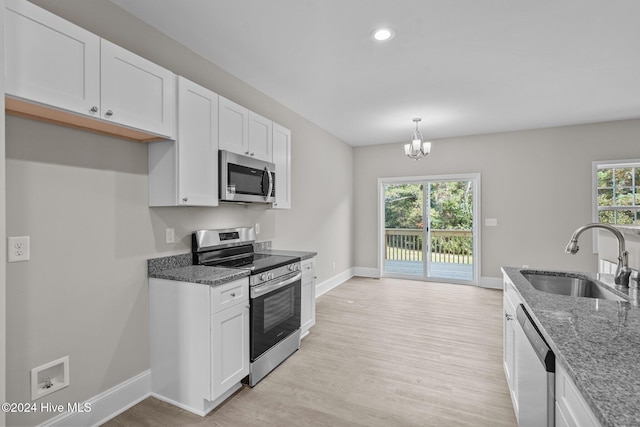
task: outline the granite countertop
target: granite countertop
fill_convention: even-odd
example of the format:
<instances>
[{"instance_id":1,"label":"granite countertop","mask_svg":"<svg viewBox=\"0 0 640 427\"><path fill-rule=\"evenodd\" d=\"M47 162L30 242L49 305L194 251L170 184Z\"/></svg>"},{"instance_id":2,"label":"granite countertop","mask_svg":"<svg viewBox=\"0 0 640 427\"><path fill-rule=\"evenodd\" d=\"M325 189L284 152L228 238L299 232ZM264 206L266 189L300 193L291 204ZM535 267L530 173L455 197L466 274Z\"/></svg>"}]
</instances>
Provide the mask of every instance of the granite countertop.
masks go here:
<instances>
[{"instance_id":1,"label":"granite countertop","mask_svg":"<svg viewBox=\"0 0 640 427\"><path fill-rule=\"evenodd\" d=\"M248 270L206 266L198 265L193 265L193 257L191 253L183 254L151 259L148 260L148 277L203 284L213 286L218 286L250 275ZM292 251L278 250L267 248L259 248L256 253L272 255L278 255L300 257L301 261L315 257L318 253L314 252Z\"/></svg>"},{"instance_id":2,"label":"granite countertop","mask_svg":"<svg viewBox=\"0 0 640 427\"><path fill-rule=\"evenodd\" d=\"M632 295L613 286L612 276L569 272L554 272L559 275L577 274L598 280L619 295L625 295L629 301L621 302L607 300L556 295L538 291L525 279L521 272L535 269L503 267L503 271L521 295L523 303L556 356L556 360L562 364L603 426L640 426L640 328L640 314L636 290L631 290Z\"/></svg>"},{"instance_id":3,"label":"granite countertop","mask_svg":"<svg viewBox=\"0 0 640 427\"><path fill-rule=\"evenodd\" d=\"M249 271L245 270L203 266L199 265L192 265L190 266L180 267L158 271L154 273L150 273L149 277L195 283L203 284L213 286L218 286L245 277L249 277Z\"/></svg>"},{"instance_id":4,"label":"granite countertop","mask_svg":"<svg viewBox=\"0 0 640 427\"><path fill-rule=\"evenodd\" d=\"M193 265L193 258L191 253L151 259L148 260L148 277L186 282L197 283L213 286L218 286L248 276L249 272L246 270L232 269L220 267L210 267L198 265Z\"/></svg>"}]
</instances>

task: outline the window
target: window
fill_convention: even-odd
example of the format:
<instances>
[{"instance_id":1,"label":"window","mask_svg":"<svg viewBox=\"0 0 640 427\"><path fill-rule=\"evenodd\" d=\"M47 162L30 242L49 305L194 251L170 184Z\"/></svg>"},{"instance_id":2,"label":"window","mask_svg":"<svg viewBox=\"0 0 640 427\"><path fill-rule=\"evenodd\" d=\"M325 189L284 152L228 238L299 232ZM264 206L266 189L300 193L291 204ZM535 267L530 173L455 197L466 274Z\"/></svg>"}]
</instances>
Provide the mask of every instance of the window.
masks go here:
<instances>
[{"instance_id":1,"label":"window","mask_svg":"<svg viewBox=\"0 0 640 427\"><path fill-rule=\"evenodd\" d=\"M593 167L594 175L593 179L594 185L594 221L602 223L621 225L640 225L640 160L632 161L602 162L594 162Z\"/></svg>"}]
</instances>

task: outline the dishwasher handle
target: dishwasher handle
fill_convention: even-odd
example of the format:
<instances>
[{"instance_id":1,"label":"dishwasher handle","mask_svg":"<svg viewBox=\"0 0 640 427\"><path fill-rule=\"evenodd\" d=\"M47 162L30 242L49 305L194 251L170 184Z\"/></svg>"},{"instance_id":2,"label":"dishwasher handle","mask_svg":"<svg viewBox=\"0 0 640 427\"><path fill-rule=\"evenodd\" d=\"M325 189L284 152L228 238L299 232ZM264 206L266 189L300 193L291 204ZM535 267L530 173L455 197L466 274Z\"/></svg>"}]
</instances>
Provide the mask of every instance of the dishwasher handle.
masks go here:
<instances>
[{"instance_id":1,"label":"dishwasher handle","mask_svg":"<svg viewBox=\"0 0 640 427\"><path fill-rule=\"evenodd\" d=\"M545 368L546 371L551 373L555 372L555 356L550 348L535 325L531 317L522 304L519 304L516 310L517 321L521 326L525 335L532 346L537 356Z\"/></svg>"}]
</instances>

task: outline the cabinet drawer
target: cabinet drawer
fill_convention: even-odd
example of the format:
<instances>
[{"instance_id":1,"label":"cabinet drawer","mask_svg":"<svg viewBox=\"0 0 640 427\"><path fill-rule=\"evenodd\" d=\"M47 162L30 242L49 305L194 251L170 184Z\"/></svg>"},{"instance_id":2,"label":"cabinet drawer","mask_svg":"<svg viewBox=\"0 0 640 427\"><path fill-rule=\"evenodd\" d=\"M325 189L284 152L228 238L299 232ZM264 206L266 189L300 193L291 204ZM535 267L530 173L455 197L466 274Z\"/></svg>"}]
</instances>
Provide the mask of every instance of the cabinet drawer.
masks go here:
<instances>
[{"instance_id":1,"label":"cabinet drawer","mask_svg":"<svg viewBox=\"0 0 640 427\"><path fill-rule=\"evenodd\" d=\"M240 303L246 303L248 300L248 278L245 278L219 286L211 288L211 314L215 313Z\"/></svg>"},{"instance_id":2,"label":"cabinet drawer","mask_svg":"<svg viewBox=\"0 0 640 427\"><path fill-rule=\"evenodd\" d=\"M521 301L520 297L513 284L508 280L504 280L504 295L510 302L514 308L518 306L521 302Z\"/></svg>"},{"instance_id":3,"label":"cabinet drawer","mask_svg":"<svg viewBox=\"0 0 640 427\"><path fill-rule=\"evenodd\" d=\"M315 258L305 260L301 262L301 268L303 276L306 276L315 274Z\"/></svg>"}]
</instances>

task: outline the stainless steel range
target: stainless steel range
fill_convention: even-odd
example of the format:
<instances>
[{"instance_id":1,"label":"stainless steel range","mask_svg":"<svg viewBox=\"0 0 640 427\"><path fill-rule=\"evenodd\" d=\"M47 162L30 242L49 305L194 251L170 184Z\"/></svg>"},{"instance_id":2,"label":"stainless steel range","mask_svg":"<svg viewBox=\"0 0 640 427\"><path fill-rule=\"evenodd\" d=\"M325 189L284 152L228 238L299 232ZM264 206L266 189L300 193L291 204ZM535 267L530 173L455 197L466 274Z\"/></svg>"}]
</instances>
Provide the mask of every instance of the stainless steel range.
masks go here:
<instances>
[{"instance_id":1,"label":"stainless steel range","mask_svg":"<svg viewBox=\"0 0 640 427\"><path fill-rule=\"evenodd\" d=\"M253 227L196 231L192 236L192 250L195 264L202 265L247 269L250 273L250 350L251 358L250 365L249 386L254 386L300 347L301 272L299 258L288 256L259 254L254 252L255 233Z\"/></svg>"}]
</instances>

